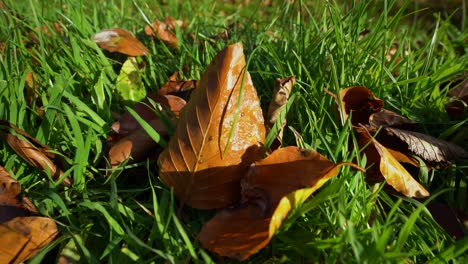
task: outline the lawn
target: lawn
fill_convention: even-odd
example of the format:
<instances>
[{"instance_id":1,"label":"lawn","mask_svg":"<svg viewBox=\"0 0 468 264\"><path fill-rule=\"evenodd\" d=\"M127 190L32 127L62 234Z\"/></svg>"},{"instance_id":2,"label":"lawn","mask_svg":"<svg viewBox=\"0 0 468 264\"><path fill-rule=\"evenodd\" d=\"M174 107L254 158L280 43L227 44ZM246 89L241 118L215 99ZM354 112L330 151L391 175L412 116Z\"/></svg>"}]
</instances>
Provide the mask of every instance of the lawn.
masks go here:
<instances>
[{"instance_id":1,"label":"lawn","mask_svg":"<svg viewBox=\"0 0 468 264\"><path fill-rule=\"evenodd\" d=\"M132 32L149 50L148 55L138 57L140 85L147 94L156 93L177 70L184 80L199 80L216 54L231 44L242 42L249 72L258 94L263 111L267 111L276 79L294 75L296 80L289 105L283 139L283 146L298 146L316 151L335 163L352 162L367 169L373 168L359 147L351 123L343 118L331 93L337 94L349 86L365 86L384 102L384 108L419 123L424 133L454 143L468 150L467 107L457 117L447 113L446 107L453 99L447 94L466 80L468 71L466 1L449 1L451 7L427 7L423 1L266 1L141 1L4 0L0 14L0 118L13 124L53 150L64 173L56 183L50 169L40 170L30 165L3 140L0 144L0 165L21 184L22 194L30 198L40 215L54 219L60 232L55 240L41 249L28 263L55 263L58 259L71 261L67 263L234 263L238 261L216 255L203 247L197 237L203 225L215 214L217 210L200 210L184 206L161 180L156 156L168 140L159 140L142 160L125 162L112 169L107 166L110 137L115 116L124 113L135 102L118 94L119 75L126 56L105 51L93 40L93 36L104 29L121 28ZM431 169L420 159L420 168L409 171L431 194L425 198L411 198L394 191L382 182L366 182L366 173L345 167L289 215L268 245L249 258L248 263L466 263L468 245L466 219L468 203L467 159L449 160L446 165ZM186 28L176 27L177 47L145 35L143 28L155 20L164 21L166 16L185 21ZM456 226L459 236L439 225L437 214ZM74 183L64 187L65 176Z\"/></svg>"}]
</instances>

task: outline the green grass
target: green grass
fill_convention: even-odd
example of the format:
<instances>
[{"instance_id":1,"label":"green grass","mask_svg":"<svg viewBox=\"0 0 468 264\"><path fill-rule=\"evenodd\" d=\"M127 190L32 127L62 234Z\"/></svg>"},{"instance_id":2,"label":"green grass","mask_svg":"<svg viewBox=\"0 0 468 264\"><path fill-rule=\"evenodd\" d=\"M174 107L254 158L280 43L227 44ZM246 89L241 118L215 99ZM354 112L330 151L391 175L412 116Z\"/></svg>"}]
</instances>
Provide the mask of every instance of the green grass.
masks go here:
<instances>
[{"instance_id":1,"label":"green grass","mask_svg":"<svg viewBox=\"0 0 468 264\"><path fill-rule=\"evenodd\" d=\"M122 112L126 108L114 91L120 62L107 58L90 37L104 28L121 27L138 34L146 26L145 17L151 20L172 16L187 21L195 41L180 33L181 46L174 51L161 42L142 39L150 50L142 78L148 92L155 92L174 71L189 67L185 78L198 79L215 54L229 44L242 40L249 61L249 69L265 110L270 99L275 78L296 75L295 99L288 114L288 124L301 134L300 144L320 152L335 162L358 160L359 165L366 164L357 151L346 143L355 141L350 124L340 120L333 98L324 92L324 88L336 92L348 86L361 85L368 87L385 102L385 107L424 124L430 134L447 138L457 137L459 121L449 120L444 108L447 101L448 81L468 70L466 25L456 25L447 18L450 14L434 14L430 21L417 19L418 10L414 3L396 4L403 1L349 1L345 4L332 1L275 1L273 7L261 7L256 0L247 5L207 1L168 1L164 4L156 1L71 1L7 0L3 2L20 16L0 12L0 41L7 44L0 56L0 118L11 122L62 154L66 172L75 182L70 191L50 182L45 175L22 161L5 143L0 143L0 163L17 178L41 213L56 220L62 235L33 259L30 263L52 262L60 251L82 263L197 263L220 262L219 258L202 249L195 236L213 213L188 209L177 215L177 203L171 193L159 180L155 161L147 161L128 166L123 172L117 170L105 176L105 141L111 129L113 111ZM419 201L387 193L381 185L367 185L363 173L346 168L292 214L268 246L250 259L249 263L339 262L344 263L424 263L430 260L455 263L466 263L466 238L455 242L433 219L425 206L431 199L446 200L451 206L467 212L466 162L453 165L446 169L428 172L421 180L431 193L431 198ZM37 79L36 101L29 107L25 93L26 74L31 69ZM64 28L64 36L48 36L34 29L58 21ZM227 40L212 41L209 36L217 34L234 21L242 26ZM395 43L399 43L397 54L389 63L385 59L388 49ZM285 129L285 144L296 145L296 139L291 130ZM459 141L467 146L467 135L458 135ZM44 108L44 117L39 116L36 105ZM370 32L361 39L359 33L365 29Z\"/></svg>"}]
</instances>

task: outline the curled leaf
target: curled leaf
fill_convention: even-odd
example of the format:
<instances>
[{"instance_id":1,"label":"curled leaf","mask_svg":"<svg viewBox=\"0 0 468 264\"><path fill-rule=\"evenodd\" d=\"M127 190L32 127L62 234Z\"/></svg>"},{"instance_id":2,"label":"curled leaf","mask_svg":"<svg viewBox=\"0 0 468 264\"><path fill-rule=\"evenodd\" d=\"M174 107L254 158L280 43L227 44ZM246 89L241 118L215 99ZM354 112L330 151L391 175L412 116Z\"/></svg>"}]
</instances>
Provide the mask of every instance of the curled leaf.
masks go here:
<instances>
[{"instance_id":1,"label":"curled leaf","mask_svg":"<svg viewBox=\"0 0 468 264\"><path fill-rule=\"evenodd\" d=\"M129 32L123 29L117 28L113 28L104 30L94 35L93 39L101 48L106 50L110 52L116 52L124 54L130 56L143 56L148 54L149 50L137 39Z\"/></svg>"},{"instance_id":2,"label":"curled leaf","mask_svg":"<svg viewBox=\"0 0 468 264\"><path fill-rule=\"evenodd\" d=\"M6 121L0 119L0 135L18 155L31 165L43 171L49 171L52 177L57 180L63 175L63 171L54 163L55 155L51 151L50 147L41 143L36 139L30 136L29 134ZM62 183L67 186L71 186L71 182L69 178L65 178Z\"/></svg>"},{"instance_id":3,"label":"curled leaf","mask_svg":"<svg viewBox=\"0 0 468 264\"><path fill-rule=\"evenodd\" d=\"M226 207L238 201L240 194L240 179L246 171L248 164L264 155L260 144L264 141L265 133L262 113L259 100L249 74L245 69L246 65L242 44L238 43L226 48L215 57L202 76L197 89L193 92L189 101L181 112L176 130L167 147L159 157L158 162L161 180L169 187L173 188L176 195L181 201L195 208L206 209Z\"/></svg>"},{"instance_id":4,"label":"curled leaf","mask_svg":"<svg viewBox=\"0 0 468 264\"><path fill-rule=\"evenodd\" d=\"M266 121L266 125L267 133L271 130L277 121L280 116L281 111L285 108L289 97L296 80L294 75L289 77L276 80L275 87L273 91L273 98L270 103L268 110ZM286 123L286 119L284 119L279 122L281 122L280 127L278 131L276 139L278 140L278 145L281 146L282 144L283 130Z\"/></svg>"},{"instance_id":5,"label":"curled leaf","mask_svg":"<svg viewBox=\"0 0 468 264\"><path fill-rule=\"evenodd\" d=\"M352 113L352 118L351 123L355 126L359 126L359 123L365 124L369 124L369 117L374 113L380 111L383 105L383 101L375 96L368 88L361 86L355 86L344 89L340 93L341 103L345 120Z\"/></svg>"},{"instance_id":6,"label":"curled leaf","mask_svg":"<svg viewBox=\"0 0 468 264\"><path fill-rule=\"evenodd\" d=\"M268 244L271 239L291 210L298 206L327 181L338 173L338 168L343 165L357 166L349 163L334 164L316 152L295 147L285 147L274 151L271 155L264 159L256 162L250 166L248 173L242 183L242 194L244 202L239 208L223 210L204 225L198 237L204 247L220 255L244 260Z\"/></svg>"},{"instance_id":7,"label":"curled leaf","mask_svg":"<svg viewBox=\"0 0 468 264\"><path fill-rule=\"evenodd\" d=\"M165 43L171 47L176 48L178 47L178 41L176 36L173 32L175 31L177 27L181 28L185 28L186 24L181 20L176 20L171 17L167 17L164 22L156 20L150 25L146 26L144 30L147 35L161 39Z\"/></svg>"},{"instance_id":8,"label":"curled leaf","mask_svg":"<svg viewBox=\"0 0 468 264\"><path fill-rule=\"evenodd\" d=\"M429 192L411 176L408 172L389 151L389 150L379 143L378 141L371 137L366 133L359 134L370 144L367 147L366 153L372 153L372 149L378 153L379 157L375 157L375 155L369 155L369 160L375 162L379 169L381 174L389 185L393 187L395 190L408 197L412 197L421 198L429 196Z\"/></svg>"}]
</instances>

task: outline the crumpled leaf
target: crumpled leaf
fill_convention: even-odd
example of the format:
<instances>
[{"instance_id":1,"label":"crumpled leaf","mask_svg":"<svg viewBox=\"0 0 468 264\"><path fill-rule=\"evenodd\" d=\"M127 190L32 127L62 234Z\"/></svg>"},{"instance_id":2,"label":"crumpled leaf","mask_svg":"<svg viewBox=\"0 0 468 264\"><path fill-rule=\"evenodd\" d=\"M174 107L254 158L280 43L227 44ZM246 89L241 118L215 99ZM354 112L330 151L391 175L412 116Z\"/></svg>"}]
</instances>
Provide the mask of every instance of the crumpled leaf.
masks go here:
<instances>
[{"instance_id":1,"label":"crumpled leaf","mask_svg":"<svg viewBox=\"0 0 468 264\"><path fill-rule=\"evenodd\" d=\"M125 101L136 102L140 101L145 98L146 94L146 90L140 75L136 60L134 57L129 57L124 63L117 78L116 83L116 89L121 97Z\"/></svg>"},{"instance_id":2,"label":"crumpled leaf","mask_svg":"<svg viewBox=\"0 0 468 264\"><path fill-rule=\"evenodd\" d=\"M161 95L169 95L169 94L178 96L184 99L188 100L192 91L198 86L198 80L177 80L177 78L178 72L175 72L163 86L161 86L158 92Z\"/></svg>"},{"instance_id":3,"label":"crumpled leaf","mask_svg":"<svg viewBox=\"0 0 468 264\"><path fill-rule=\"evenodd\" d=\"M55 155L51 151L50 147L41 143L24 131L4 120L0 120L0 135L2 139L6 141L13 150L29 164L45 172L50 171L51 176L56 180L60 179L64 172L54 163ZM66 186L71 186L71 180L67 177L61 182Z\"/></svg>"},{"instance_id":4,"label":"crumpled leaf","mask_svg":"<svg viewBox=\"0 0 468 264\"><path fill-rule=\"evenodd\" d=\"M277 121L280 116L281 111L285 108L289 97L293 87L295 83L295 76L292 76L276 80L275 87L273 91L273 98L270 103L267 114L266 123L267 134L273 127ZM286 124L286 118L281 121L280 127L277 134L276 140L279 141L271 149L276 149L282 145L282 140L284 127Z\"/></svg>"},{"instance_id":5,"label":"crumpled leaf","mask_svg":"<svg viewBox=\"0 0 468 264\"><path fill-rule=\"evenodd\" d=\"M351 122L353 126L359 126L359 123L368 124L370 115L379 111L380 111L383 105L383 101L375 96L368 88L361 86L352 86L354 87L349 87L340 91L341 102L338 102L342 105L344 118L346 120L352 111L352 118Z\"/></svg>"},{"instance_id":6,"label":"crumpled leaf","mask_svg":"<svg viewBox=\"0 0 468 264\"><path fill-rule=\"evenodd\" d=\"M271 239L291 210L298 206L327 181L338 173L338 168L343 165L350 165L357 168L354 164L348 163L334 164L317 152L290 146L276 150L268 157L251 165L247 174L242 183L242 195L243 203L239 208L222 210L204 225L198 237L204 247L220 255L244 260L268 244Z\"/></svg>"},{"instance_id":7,"label":"crumpled leaf","mask_svg":"<svg viewBox=\"0 0 468 264\"><path fill-rule=\"evenodd\" d=\"M263 117L258 97L246 67L242 44L238 43L230 46L218 53L202 76L197 89L193 92L189 101L181 112L175 135L171 139L167 147L159 157L160 178L168 187L173 188L175 195L184 203L194 208L207 209L226 207L237 202L240 196L240 180L251 162L262 157L263 153L261 143L264 142L265 132Z\"/></svg>"},{"instance_id":8,"label":"crumpled leaf","mask_svg":"<svg viewBox=\"0 0 468 264\"><path fill-rule=\"evenodd\" d=\"M16 180L14 180L4 168L0 166L0 245L0 263L22 263L33 256L43 247L51 242L58 234L58 230L54 220L46 217L32 216L30 215L37 215L37 210L28 199L20 196L20 186Z\"/></svg>"},{"instance_id":9,"label":"crumpled leaf","mask_svg":"<svg viewBox=\"0 0 468 264\"><path fill-rule=\"evenodd\" d=\"M149 54L149 51L146 46L145 46L129 32L123 29L117 28L113 28L104 30L96 34L92 37L95 42L102 48L110 52L116 52L133 57L138 56L143 56Z\"/></svg>"},{"instance_id":10,"label":"crumpled leaf","mask_svg":"<svg viewBox=\"0 0 468 264\"><path fill-rule=\"evenodd\" d=\"M164 22L156 20L150 25L146 26L144 30L147 35L150 36L161 39L165 43L171 47L176 48L178 47L178 41L176 36L173 32L175 31L177 27L181 28L185 28L186 26L185 22L181 20L177 20L172 17L166 17Z\"/></svg>"},{"instance_id":11,"label":"crumpled leaf","mask_svg":"<svg viewBox=\"0 0 468 264\"><path fill-rule=\"evenodd\" d=\"M359 134L364 139L364 143L359 144L364 145L369 143L365 151L369 160L374 162L379 169L381 174L385 179L387 184L393 187L395 190L408 197L412 197L421 198L429 196L429 192L411 176L408 172L390 152L389 150L365 132ZM376 157L375 150L378 154L379 158Z\"/></svg>"}]
</instances>

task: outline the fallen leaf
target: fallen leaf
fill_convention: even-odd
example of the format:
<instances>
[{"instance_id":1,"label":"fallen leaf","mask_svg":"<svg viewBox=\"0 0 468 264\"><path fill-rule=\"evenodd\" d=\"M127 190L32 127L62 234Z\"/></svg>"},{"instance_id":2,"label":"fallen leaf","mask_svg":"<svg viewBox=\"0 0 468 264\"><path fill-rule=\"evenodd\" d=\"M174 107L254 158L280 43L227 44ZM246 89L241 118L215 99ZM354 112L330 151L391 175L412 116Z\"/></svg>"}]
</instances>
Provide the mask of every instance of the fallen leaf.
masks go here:
<instances>
[{"instance_id":1,"label":"fallen leaf","mask_svg":"<svg viewBox=\"0 0 468 264\"><path fill-rule=\"evenodd\" d=\"M37 253L43 247L51 242L58 234L57 226L53 220L49 218L30 215L37 215L37 210L28 199L20 195L20 186L16 180L12 178L8 172L4 168L0 166L0 245L0 263L22 263Z\"/></svg>"},{"instance_id":2,"label":"fallen leaf","mask_svg":"<svg viewBox=\"0 0 468 264\"><path fill-rule=\"evenodd\" d=\"M446 141L424 134L416 132L388 127L383 129L391 136L393 136L393 140L400 140L406 144L406 148L413 153L429 163L442 165L449 164L453 161L465 158L468 158L468 152L456 145Z\"/></svg>"},{"instance_id":3,"label":"fallen leaf","mask_svg":"<svg viewBox=\"0 0 468 264\"><path fill-rule=\"evenodd\" d=\"M463 119L467 117L468 111L468 73L466 73L461 76L453 81L451 86L456 88L451 90L447 95L452 98L447 106L446 105L446 110L449 116L450 117L456 119Z\"/></svg>"},{"instance_id":4,"label":"fallen leaf","mask_svg":"<svg viewBox=\"0 0 468 264\"><path fill-rule=\"evenodd\" d=\"M119 74L116 81L116 89L123 100L131 103L140 101L145 98L146 94L146 89L144 85L140 75L140 71L138 68L136 60L134 57L131 57L126 60L122 66Z\"/></svg>"},{"instance_id":5,"label":"fallen leaf","mask_svg":"<svg viewBox=\"0 0 468 264\"><path fill-rule=\"evenodd\" d=\"M396 113L385 109L381 109L381 110L372 114L369 118L369 124L375 128L383 127L387 127L398 128L409 130L416 130L421 128L418 123L400 115Z\"/></svg>"},{"instance_id":6,"label":"fallen leaf","mask_svg":"<svg viewBox=\"0 0 468 264\"><path fill-rule=\"evenodd\" d=\"M345 121L352 112L352 118L351 122L353 126L359 126L359 123L365 124L369 124L369 117L374 113L380 111L383 105L383 101L376 97L374 95L368 88L361 86L355 86L344 89L340 93L341 103L344 113L343 113Z\"/></svg>"},{"instance_id":7,"label":"fallen leaf","mask_svg":"<svg viewBox=\"0 0 468 264\"><path fill-rule=\"evenodd\" d=\"M240 196L240 179L247 170L248 164L262 157L263 153L261 145L264 141L265 133L263 117L258 97L246 67L242 44L238 43L230 46L218 53L202 76L197 89L193 92L189 101L181 112L175 133L170 140L168 146L159 157L160 178L168 187L173 188L175 195L184 203L192 207L202 209L222 208L236 203Z\"/></svg>"},{"instance_id":8,"label":"fallen leaf","mask_svg":"<svg viewBox=\"0 0 468 264\"><path fill-rule=\"evenodd\" d=\"M171 47L176 48L178 47L178 41L176 36L173 32L175 31L177 27L181 28L185 28L186 24L181 20L176 20L171 17L167 17L164 22L157 20L150 24L152 25L147 25L144 30L147 35L153 37L161 39L165 43Z\"/></svg>"},{"instance_id":9,"label":"fallen leaf","mask_svg":"<svg viewBox=\"0 0 468 264\"><path fill-rule=\"evenodd\" d=\"M198 238L204 247L220 255L244 260L267 245L291 210L295 208L308 198L311 194L321 187L325 182L338 173L338 168L343 165L350 165L359 169L355 164L348 163L334 164L317 152L296 147L285 147L274 151L270 156L251 165L246 176L242 181L242 191L243 203L239 208L222 210L203 226Z\"/></svg>"},{"instance_id":10,"label":"fallen leaf","mask_svg":"<svg viewBox=\"0 0 468 264\"><path fill-rule=\"evenodd\" d=\"M21 130L12 124L4 120L0 120L0 135L18 155L31 165L45 172L49 171L51 176L56 180L60 179L64 172L54 163L55 156L51 151L50 147L41 143L24 131ZM62 183L66 186L71 186L71 181L67 176Z\"/></svg>"},{"instance_id":11,"label":"fallen leaf","mask_svg":"<svg viewBox=\"0 0 468 264\"><path fill-rule=\"evenodd\" d=\"M366 144L369 143L365 151L368 153L374 148L374 152L377 151L379 158L375 155L367 155L369 161L374 161L375 165L379 168L381 174L385 179L387 184L393 187L395 190L408 197L412 197L421 198L429 196L429 192L411 176L408 172L388 150L376 140L365 132L359 135L365 140Z\"/></svg>"},{"instance_id":12,"label":"fallen leaf","mask_svg":"<svg viewBox=\"0 0 468 264\"><path fill-rule=\"evenodd\" d=\"M129 32L123 29L117 28L113 28L104 30L96 34L92 37L95 42L102 48L110 52L117 52L125 55L132 56L143 56L149 54L149 50L137 39Z\"/></svg>"},{"instance_id":13,"label":"fallen leaf","mask_svg":"<svg viewBox=\"0 0 468 264\"><path fill-rule=\"evenodd\" d=\"M289 77L276 80L275 87L273 91L273 98L270 103L267 114L266 123L267 134L273 127L277 121L280 116L281 111L285 108L289 97L296 80L294 75ZM271 149L276 149L282 145L283 130L286 124L286 119L282 119L277 135L276 139L278 142Z\"/></svg>"},{"instance_id":14,"label":"fallen leaf","mask_svg":"<svg viewBox=\"0 0 468 264\"><path fill-rule=\"evenodd\" d=\"M158 93L161 95L176 95L185 99L188 100L192 91L198 86L198 80L177 80L177 78L178 72L175 72L163 86L161 86Z\"/></svg>"}]
</instances>

